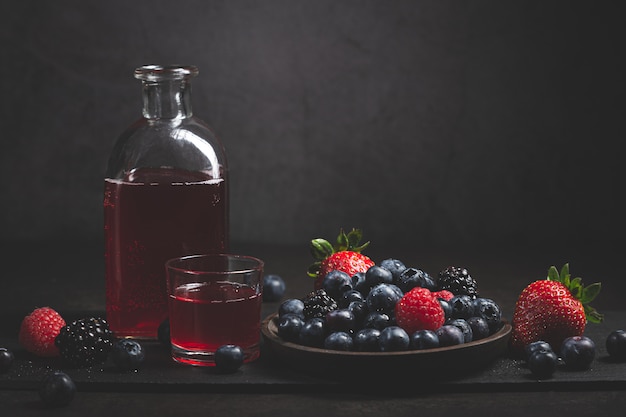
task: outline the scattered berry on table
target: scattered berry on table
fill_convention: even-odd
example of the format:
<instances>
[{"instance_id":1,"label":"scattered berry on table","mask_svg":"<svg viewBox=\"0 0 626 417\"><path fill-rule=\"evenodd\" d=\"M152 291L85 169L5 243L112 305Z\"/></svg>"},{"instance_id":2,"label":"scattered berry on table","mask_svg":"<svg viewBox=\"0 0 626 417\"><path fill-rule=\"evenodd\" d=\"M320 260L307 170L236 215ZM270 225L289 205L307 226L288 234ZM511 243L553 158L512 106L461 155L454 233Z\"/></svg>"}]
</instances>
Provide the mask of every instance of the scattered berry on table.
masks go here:
<instances>
[{"instance_id":1,"label":"scattered berry on table","mask_svg":"<svg viewBox=\"0 0 626 417\"><path fill-rule=\"evenodd\" d=\"M306 321L314 317L318 317L323 318L330 311L337 309L338 307L336 300L329 296L324 289L319 289L308 294L303 301L304 306L302 310Z\"/></svg>"},{"instance_id":2,"label":"scattered berry on table","mask_svg":"<svg viewBox=\"0 0 626 417\"><path fill-rule=\"evenodd\" d=\"M41 307L36 309L24 318L21 324L18 338L20 345L29 352L38 356L47 357L52 357L59 356L59 350L55 344L55 339L59 333L61 328L67 324L58 312L49 307Z\"/></svg>"},{"instance_id":3,"label":"scattered berry on table","mask_svg":"<svg viewBox=\"0 0 626 417\"><path fill-rule=\"evenodd\" d=\"M119 339L113 346L110 353L111 359L116 366L121 371L139 370L143 364L145 357L145 352L142 345L138 341L130 339Z\"/></svg>"},{"instance_id":4,"label":"scattered berry on table","mask_svg":"<svg viewBox=\"0 0 626 417\"><path fill-rule=\"evenodd\" d=\"M527 361L527 365L532 374L538 379L546 379L552 376L557 369L558 359L557 355L551 350L537 350L531 354Z\"/></svg>"},{"instance_id":5,"label":"scattered berry on table","mask_svg":"<svg viewBox=\"0 0 626 417\"><path fill-rule=\"evenodd\" d=\"M373 312L376 311L390 314L393 313L397 303L405 295L396 285L381 283L372 288L366 298L366 302L369 310Z\"/></svg>"},{"instance_id":6,"label":"scattered berry on table","mask_svg":"<svg viewBox=\"0 0 626 417\"><path fill-rule=\"evenodd\" d=\"M164 319L166 320L162 321L157 330L157 338L160 343L164 346L168 348L171 346L170 329L170 323L169 319Z\"/></svg>"},{"instance_id":7,"label":"scattered berry on table","mask_svg":"<svg viewBox=\"0 0 626 417\"><path fill-rule=\"evenodd\" d=\"M376 352L380 351L380 345L379 341L381 333L381 331L377 329L373 328L363 328L355 334L353 339L355 351L368 352Z\"/></svg>"},{"instance_id":8,"label":"scattered berry on table","mask_svg":"<svg viewBox=\"0 0 626 417\"><path fill-rule=\"evenodd\" d=\"M585 370L589 368L595 357L596 348L593 340L585 336L573 336L565 339L562 344L560 350L560 355L565 364L568 369L577 370Z\"/></svg>"},{"instance_id":9,"label":"scattered berry on table","mask_svg":"<svg viewBox=\"0 0 626 417\"><path fill-rule=\"evenodd\" d=\"M301 328L299 334L298 342L304 346L315 347L323 347L325 338L327 334L325 320L321 318L313 318L304 323L304 324Z\"/></svg>"},{"instance_id":10,"label":"scattered berry on table","mask_svg":"<svg viewBox=\"0 0 626 417\"><path fill-rule=\"evenodd\" d=\"M301 328L304 326L305 322L301 317L295 314L290 313L278 318L277 332L280 337L288 341L297 343L298 341Z\"/></svg>"},{"instance_id":11,"label":"scattered berry on table","mask_svg":"<svg viewBox=\"0 0 626 417\"><path fill-rule=\"evenodd\" d=\"M282 277L276 274L267 274L263 276L263 301L268 302L275 302L280 301L284 295L286 290L286 285Z\"/></svg>"},{"instance_id":12,"label":"scattered berry on table","mask_svg":"<svg viewBox=\"0 0 626 417\"><path fill-rule=\"evenodd\" d=\"M344 272L339 270L332 270L325 275L322 282L322 287L326 292L329 296L336 300L340 300L344 292L352 290L353 284L351 276Z\"/></svg>"},{"instance_id":13,"label":"scattered berry on table","mask_svg":"<svg viewBox=\"0 0 626 417\"><path fill-rule=\"evenodd\" d=\"M410 335L410 347L417 350L430 349L439 347L439 339L435 331L431 330L419 330Z\"/></svg>"},{"instance_id":14,"label":"scattered berry on table","mask_svg":"<svg viewBox=\"0 0 626 417\"><path fill-rule=\"evenodd\" d=\"M535 352L543 350L544 351L554 351L554 350L550 344L544 341L540 340L529 343L529 344L524 347L525 356L526 360Z\"/></svg>"},{"instance_id":15,"label":"scattered berry on table","mask_svg":"<svg viewBox=\"0 0 626 417\"><path fill-rule=\"evenodd\" d=\"M395 307L395 315L397 324L404 329L407 333L411 334L419 330L435 330L444 324L445 319L443 310L439 302L427 288L415 287L401 297Z\"/></svg>"},{"instance_id":16,"label":"scattered berry on table","mask_svg":"<svg viewBox=\"0 0 626 417\"><path fill-rule=\"evenodd\" d=\"M283 316L283 315L291 313L291 314L295 314L304 318L304 303L301 299L293 298L292 299L288 299L282 302L279 307L278 311L279 317Z\"/></svg>"},{"instance_id":17,"label":"scattered berry on table","mask_svg":"<svg viewBox=\"0 0 626 417\"><path fill-rule=\"evenodd\" d=\"M66 373L60 371L56 371L47 375L44 379L39 390L39 395L43 403L48 407L61 407L69 405L75 396L76 386L74 382Z\"/></svg>"},{"instance_id":18,"label":"scattered berry on table","mask_svg":"<svg viewBox=\"0 0 626 417\"><path fill-rule=\"evenodd\" d=\"M383 329L380 333L379 343L380 345L380 349L382 352L386 352L403 351L408 350L410 343L410 339L408 333L402 328L398 326L390 326Z\"/></svg>"},{"instance_id":19,"label":"scattered berry on table","mask_svg":"<svg viewBox=\"0 0 626 417\"><path fill-rule=\"evenodd\" d=\"M473 299L478 297L478 290L476 281L471 276L466 268L462 267L450 266L438 273L437 287L441 290L448 290L455 295L467 295Z\"/></svg>"},{"instance_id":20,"label":"scattered berry on table","mask_svg":"<svg viewBox=\"0 0 626 417\"><path fill-rule=\"evenodd\" d=\"M602 322L602 315L593 309L589 304L598 294L600 290L600 283L592 284L584 288L580 278L571 278L569 271L569 265L565 263L560 272L553 265L549 268L547 278L535 281L526 286L518 297L513 315L510 345L513 352L521 352L525 346L534 341L543 340L549 343L555 349L559 349L564 339L568 337L582 335L585 329L587 321L594 323Z\"/></svg>"},{"instance_id":21,"label":"scattered berry on table","mask_svg":"<svg viewBox=\"0 0 626 417\"><path fill-rule=\"evenodd\" d=\"M332 350L349 351L353 349L353 339L348 333L344 332L334 332L329 334L326 338L324 342L324 348Z\"/></svg>"},{"instance_id":22,"label":"scattered berry on table","mask_svg":"<svg viewBox=\"0 0 626 417\"><path fill-rule=\"evenodd\" d=\"M220 346L215 352L214 357L215 366L218 371L224 373L234 373L241 367L244 361L244 354L242 348L236 345L229 344Z\"/></svg>"},{"instance_id":23,"label":"scattered berry on table","mask_svg":"<svg viewBox=\"0 0 626 417\"><path fill-rule=\"evenodd\" d=\"M626 331L619 329L611 332L607 337L605 342L607 351L610 357L614 360L618 361L622 361L626 360Z\"/></svg>"},{"instance_id":24,"label":"scattered berry on table","mask_svg":"<svg viewBox=\"0 0 626 417\"><path fill-rule=\"evenodd\" d=\"M70 365L80 367L88 366L104 362L107 358L112 346L114 338L106 320L102 318L92 317L76 320L61 329L55 341L56 345L59 349L61 357Z\"/></svg>"},{"instance_id":25,"label":"scattered berry on table","mask_svg":"<svg viewBox=\"0 0 626 417\"><path fill-rule=\"evenodd\" d=\"M444 325L435 330L435 332L439 339L440 347L445 347L450 346L459 345L464 343L464 336L462 332L458 327L451 325Z\"/></svg>"},{"instance_id":26,"label":"scattered berry on table","mask_svg":"<svg viewBox=\"0 0 626 417\"><path fill-rule=\"evenodd\" d=\"M13 364L15 359L12 351L6 348L0 348L0 373L5 373L10 369Z\"/></svg>"}]
</instances>

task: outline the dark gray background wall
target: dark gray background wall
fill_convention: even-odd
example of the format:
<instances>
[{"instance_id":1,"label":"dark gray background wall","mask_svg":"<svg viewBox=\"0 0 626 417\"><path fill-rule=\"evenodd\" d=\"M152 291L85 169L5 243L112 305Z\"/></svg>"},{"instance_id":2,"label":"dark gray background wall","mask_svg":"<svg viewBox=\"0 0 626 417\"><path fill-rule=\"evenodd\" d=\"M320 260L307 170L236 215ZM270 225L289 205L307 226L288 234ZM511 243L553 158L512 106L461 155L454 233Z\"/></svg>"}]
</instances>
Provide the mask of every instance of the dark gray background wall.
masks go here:
<instances>
[{"instance_id":1,"label":"dark gray background wall","mask_svg":"<svg viewBox=\"0 0 626 417\"><path fill-rule=\"evenodd\" d=\"M121 131L140 116L140 84L132 77L133 68L146 63L192 63L201 69L193 85L194 112L214 127L227 149L231 171L232 240L252 242L305 242L314 237L333 237L340 226L364 228L366 237L383 245L398 237L421 245L546 244L596 246L607 242L622 245L624 229L623 183L621 143L626 132L625 9L621 2L541 1L311 1L289 0L239 1L43 1L5 0L0 6L1 81L0 236L4 239L100 239L102 227L102 178L108 154Z\"/></svg>"}]
</instances>

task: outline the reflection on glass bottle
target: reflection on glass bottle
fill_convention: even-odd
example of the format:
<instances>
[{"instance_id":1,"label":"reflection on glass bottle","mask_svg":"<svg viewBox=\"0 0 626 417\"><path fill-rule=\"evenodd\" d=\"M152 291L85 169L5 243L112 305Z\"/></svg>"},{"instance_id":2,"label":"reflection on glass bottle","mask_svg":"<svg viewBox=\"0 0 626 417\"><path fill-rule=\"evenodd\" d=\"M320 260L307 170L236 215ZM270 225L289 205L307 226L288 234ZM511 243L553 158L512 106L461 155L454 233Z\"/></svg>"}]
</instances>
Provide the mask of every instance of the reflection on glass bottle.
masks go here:
<instances>
[{"instance_id":1,"label":"reflection on glass bottle","mask_svg":"<svg viewBox=\"0 0 626 417\"><path fill-rule=\"evenodd\" d=\"M219 140L208 126L192 114L190 79L198 74L198 68L191 66L145 66L135 69L135 78L142 80L143 102L143 117L127 129L116 142L107 166L104 188L104 216L106 279L106 315L110 326L117 337L155 338L159 324L167 317L167 300L164 263L168 259L184 255L208 253L224 253L228 251L228 173L225 152Z\"/></svg>"}]
</instances>

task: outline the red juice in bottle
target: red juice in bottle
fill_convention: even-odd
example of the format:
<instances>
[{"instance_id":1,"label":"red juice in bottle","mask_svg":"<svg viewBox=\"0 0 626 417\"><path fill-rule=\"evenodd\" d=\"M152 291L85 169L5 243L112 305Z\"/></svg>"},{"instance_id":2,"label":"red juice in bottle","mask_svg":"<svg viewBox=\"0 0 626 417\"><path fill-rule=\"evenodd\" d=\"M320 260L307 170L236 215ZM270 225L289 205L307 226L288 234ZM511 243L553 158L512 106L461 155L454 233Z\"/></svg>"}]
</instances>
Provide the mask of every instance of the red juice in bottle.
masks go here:
<instances>
[{"instance_id":1,"label":"red juice in bottle","mask_svg":"<svg viewBox=\"0 0 626 417\"><path fill-rule=\"evenodd\" d=\"M232 344L241 347L244 352L244 362L249 362L259 357L260 327L260 319L262 300L261 293L248 286L232 282L218 281L208 281L200 283L189 283L177 287L169 299L171 316L170 314L171 340L174 357L178 361L191 364L213 366L212 355L221 345ZM194 360L194 353L198 353L198 360ZM177 357L176 351L185 352Z\"/></svg>"},{"instance_id":2,"label":"red juice in bottle","mask_svg":"<svg viewBox=\"0 0 626 417\"><path fill-rule=\"evenodd\" d=\"M168 315L166 280L164 263L170 258L193 254L226 252L228 247L228 226L227 188L223 178L212 178L209 174L165 168L140 168L132 171L122 180L105 179L104 200L105 257L106 265L106 315L111 329L117 337L155 338L160 324Z\"/></svg>"}]
</instances>

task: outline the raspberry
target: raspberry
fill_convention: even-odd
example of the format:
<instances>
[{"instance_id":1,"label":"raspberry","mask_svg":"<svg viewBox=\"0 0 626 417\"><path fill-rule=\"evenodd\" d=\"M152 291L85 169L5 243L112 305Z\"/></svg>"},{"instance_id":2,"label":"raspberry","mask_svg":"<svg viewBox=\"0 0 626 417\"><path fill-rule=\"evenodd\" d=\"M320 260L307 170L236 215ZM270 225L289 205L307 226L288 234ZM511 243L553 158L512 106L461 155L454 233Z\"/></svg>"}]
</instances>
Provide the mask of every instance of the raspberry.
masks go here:
<instances>
[{"instance_id":1,"label":"raspberry","mask_svg":"<svg viewBox=\"0 0 626 417\"><path fill-rule=\"evenodd\" d=\"M403 295L396 305L395 310L396 320L397 324L405 330L410 335L416 331L421 330L435 330L443 325L445 320L445 315L441 306L436 297L427 289L420 287L416 287Z\"/></svg>"},{"instance_id":2,"label":"raspberry","mask_svg":"<svg viewBox=\"0 0 626 417\"><path fill-rule=\"evenodd\" d=\"M433 292L432 295L436 298L440 298L445 300L448 301L454 297L454 294L451 292L447 290L441 290L439 291Z\"/></svg>"},{"instance_id":3,"label":"raspberry","mask_svg":"<svg viewBox=\"0 0 626 417\"><path fill-rule=\"evenodd\" d=\"M23 319L18 336L20 344L29 352L41 357L52 357L59 356L60 353L55 344L55 338L66 324L65 320L53 309L49 307L42 307L36 309L30 314Z\"/></svg>"}]
</instances>

